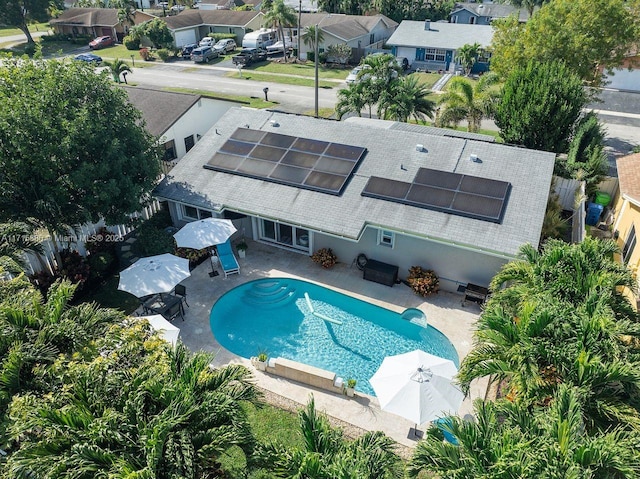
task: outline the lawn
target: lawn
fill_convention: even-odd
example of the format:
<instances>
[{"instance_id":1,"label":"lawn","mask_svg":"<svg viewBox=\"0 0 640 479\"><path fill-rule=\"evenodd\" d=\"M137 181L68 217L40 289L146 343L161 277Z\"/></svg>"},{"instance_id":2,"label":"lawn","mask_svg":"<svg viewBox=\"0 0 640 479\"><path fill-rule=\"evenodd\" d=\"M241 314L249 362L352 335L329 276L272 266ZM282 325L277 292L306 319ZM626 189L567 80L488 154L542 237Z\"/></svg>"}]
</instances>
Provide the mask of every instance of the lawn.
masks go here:
<instances>
[{"instance_id":1,"label":"lawn","mask_svg":"<svg viewBox=\"0 0 640 479\"><path fill-rule=\"evenodd\" d=\"M435 83L443 76L436 73L430 73L416 72L411 74L416 78L417 78L420 83L423 84L429 88L432 88Z\"/></svg>"},{"instance_id":2,"label":"lawn","mask_svg":"<svg viewBox=\"0 0 640 479\"><path fill-rule=\"evenodd\" d=\"M118 290L119 277L119 273L114 273L104 281L95 285L89 290L83 291L78 300L84 302L95 302L102 307L118 309L127 314L132 314L139 306L139 300L131 294Z\"/></svg>"},{"instance_id":3,"label":"lawn","mask_svg":"<svg viewBox=\"0 0 640 479\"><path fill-rule=\"evenodd\" d=\"M313 62L307 62L303 64L299 63L283 63L271 61L265 64L261 64L254 67L249 67L246 71L257 71L263 73L272 73L303 76L315 78L315 68ZM327 68L320 65L318 71L318 75L320 79L331 79L344 80L348 74L351 68L341 69L331 68Z\"/></svg>"},{"instance_id":4,"label":"lawn","mask_svg":"<svg viewBox=\"0 0 640 479\"><path fill-rule=\"evenodd\" d=\"M23 35L23 33L20 29L12 27L0 27L0 38L3 37L17 35ZM48 22L44 23L35 23L28 26L30 32L33 33L41 31L46 31L50 28Z\"/></svg>"},{"instance_id":5,"label":"lawn","mask_svg":"<svg viewBox=\"0 0 640 479\"><path fill-rule=\"evenodd\" d=\"M270 101L264 101L264 99L256 97L250 97L213 92L206 90L191 89L175 87L168 87L163 90L184 93L197 94L215 99L226 100L238 102L250 107L258 109L270 108L275 106L279 103Z\"/></svg>"},{"instance_id":6,"label":"lawn","mask_svg":"<svg viewBox=\"0 0 640 479\"><path fill-rule=\"evenodd\" d=\"M276 74L265 73L261 73L254 70L242 70L242 78L248 80L286 84L313 87L315 86L315 78L301 78ZM338 83L319 80L319 87L322 88L330 89L338 86ZM238 72L228 72L225 76L233 78L233 77L238 78Z\"/></svg>"}]
</instances>

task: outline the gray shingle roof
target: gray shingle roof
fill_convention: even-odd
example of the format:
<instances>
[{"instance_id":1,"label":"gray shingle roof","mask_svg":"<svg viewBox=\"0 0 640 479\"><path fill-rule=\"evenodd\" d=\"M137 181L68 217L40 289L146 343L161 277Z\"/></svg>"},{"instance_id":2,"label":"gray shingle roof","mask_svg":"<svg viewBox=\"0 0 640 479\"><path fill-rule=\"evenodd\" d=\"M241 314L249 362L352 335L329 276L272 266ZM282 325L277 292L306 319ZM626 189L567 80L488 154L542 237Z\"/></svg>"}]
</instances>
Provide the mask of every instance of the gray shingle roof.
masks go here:
<instances>
[{"instance_id":1,"label":"gray shingle roof","mask_svg":"<svg viewBox=\"0 0 640 479\"><path fill-rule=\"evenodd\" d=\"M146 128L148 132L155 136L159 136L163 134L196 103L201 97L197 95L162 91L137 87L124 87L129 97L129 100L137 109L141 111L146 124Z\"/></svg>"},{"instance_id":2,"label":"gray shingle roof","mask_svg":"<svg viewBox=\"0 0 640 479\"><path fill-rule=\"evenodd\" d=\"M454 15L462 9L469 11L479 16L491 17L492 19L505 18L515 13L517 13L519 17L519 21L524 22L530 18L526 8L520 8L512 5L504 4L472 3L457 3L452 11L451 15Z\"/></svg>"},{"instance_id":3,"label":"gray shingle roof","mask_svg":"<svg viewBox=\"0 0 640 479\"><path fill-rule=\"evenodd\" d=\"M165 17L165 21L170 29L175 30L200 25L244 26L261 13L256 11L213 10L203 10L187 9L177 15Z\"/></svg>"},{"instance_id":4,"label":"gray shingle roof","mask_svg":"<svg viewBox=\"0 0 640 479\"><path fill-rule=\"evenodd\" d=\"M387 28L397 26L398 23L381 14L368 16L358 15L330 14L324 13L302 13L301 18L301 27L304 28L308 26L319 24L321 29L328 32L337 37L347 41L369 33L379 22L383 22Z\"/></svg>"},{"instance_id":5,"label":"gray shingle roof","mask_svg":"<svg viewBox=\"0 0 640 479\"><path fill-rule=\"evenodd\" d=\"M525 149L493 143L425 134L399 130L377 129L373 135L370 128L347 122L338 122L244 108L231 108L219 121L174 168L155 190L158 197L220 211L226 208L240 212L283 221L347 238L357 239L367 225L377 225L392 230L506 256L514 256L523 243L538 244L553 171L554 157L552 153ZM366 156L340 197L216 171L202 168L237 128L244 126L289 135L348 144L367 148ZM502 223L497 224L361 196L361 192L371 176L378 176L411 183L420 167L430 168L510 182L512 186ZM427 152L416 151L415 144L423 144ZM476 154L482 162L474 162L469 159L471 154ZM269 121L273 119L280 125L274 128Z\"/></svg>"},{"instance_id":6,"label":"gray shingle roof","mask_svg":"<svg viewBox=\"0 0 640 479\"><path fill-rule=\"evenodd\" d=\"M343 121L358 124L365 127L378 128L383 128L393 130L413 132L423 134L471 139L480 141L495 142L494 136L448 129L433 127L407 123L384 120L373 119L362 117L350 117Z\"/></svg>"},{"instance_id":7,"label":"gray shingle roof","mask_svg":"<svg viewBox=\"0 0 640 479\"><path fill-rule=\"evenodd\" d=\"M58 18L50 20L50 24L64 24L84 26L116 26L119 22L117 9L101 8L71 8L64 11Z\"/></svg>"},{"instance_id":8,"label":"gray shingle roof","mask_svg":"<svg viewBox=\"0 0 640 479\"><path fill-rule=\"evenodd\" d=\"M386 43L391 46L403 46L425 48L457 49L467 44L479 43L482 47L489 47L493 38L494 28L489 25L477 25L431 22L429 30L425 30L425 22L404 20L401 23Z\"/></svg>"}]
</instances>

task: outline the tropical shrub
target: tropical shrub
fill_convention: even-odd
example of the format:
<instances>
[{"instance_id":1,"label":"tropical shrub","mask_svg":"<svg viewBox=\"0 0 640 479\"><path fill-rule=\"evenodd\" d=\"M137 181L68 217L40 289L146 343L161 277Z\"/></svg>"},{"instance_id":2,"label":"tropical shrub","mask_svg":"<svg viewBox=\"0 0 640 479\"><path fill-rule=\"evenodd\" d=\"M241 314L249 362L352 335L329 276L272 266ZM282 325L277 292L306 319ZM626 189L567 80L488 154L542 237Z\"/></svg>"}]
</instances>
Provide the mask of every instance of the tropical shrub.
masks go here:
<instances>
[{"instance_id":1,"label":"tropical shrub","mask_svg":"<svg viewBox=\"0 0 640 479\"><path fill-rule=\"evenodd\" d=\"M142 59L146 61L149 61L153 60L153 55L150 49L146 47L139 49L139 53Z\"/></svg>"},{"instance_id":2,"label":"tropical shrub","mask_svg":"<svg viewBox=\"0 0 640 479\"><path fill-rule=\"evenodd\" d=\"M406 281L416 294L424 297L438 292L439 288L439 280L437 274L432 270L426 270L419 266L414 266L409 269L409 275Z\"/></svg>"},{"instance_id":3,"label":"tropical shrub","mask_svg":"<svg viewBox=\"0 0 640 479\"><path fill-rule=\"evenodd\" d=\"M324 268L331 268L336 264L337 260L337 256L333 252L331 248L322 248L317 251L311 256L312 261L320 265Z\"/></svg>"},{"instance_id":4,"label":"tropical shrub","mask_svg":"<svg viewBox=\"0 0 640 479\"><path fill-rule=\"evenodd\" d=\"M208 256L209 258L209 250L205 249L196 250L191 248L177 248L174 254L177 256L188 259L190 268L191 269L195 268L198 265L205 261Z\"/></svg>"},{"instance_id":5,"label":"tropical shrub","mask_svg":"<svg viewBox=\"0 0 640 479\"><path fill-rule=\"evenodd\" d=\"M169 49L163 48L156 51L159 57L163 62L167 62L172 55L172 53Z\"/></svg>"},{"instance_id":6,"label":"tropical shrub","mask_svg":"<svg viewBox=\"0 0 640 479\"><path fill-rule=\"evenodd\" d=\"M140 39L131 35L128 35L123 38L123 43L127 50L131 50L133 51L139 49L140 45Z\"/></svg>"}]
</instances>

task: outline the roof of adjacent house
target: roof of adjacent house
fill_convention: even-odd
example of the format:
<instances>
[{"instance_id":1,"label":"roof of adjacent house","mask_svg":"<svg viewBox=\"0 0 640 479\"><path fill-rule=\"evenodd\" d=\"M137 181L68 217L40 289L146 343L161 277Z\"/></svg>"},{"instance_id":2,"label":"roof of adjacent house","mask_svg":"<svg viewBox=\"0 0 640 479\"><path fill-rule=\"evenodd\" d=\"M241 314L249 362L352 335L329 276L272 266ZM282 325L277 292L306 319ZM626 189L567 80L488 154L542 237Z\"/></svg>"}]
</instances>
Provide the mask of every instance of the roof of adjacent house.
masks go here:
<instances>
[{"instance_id":1,"label":"roof of adjacent house","mask_svg":"<svg viewBox=\"0 0 640 479\"><path fill-rule=\"evenodd\" d=\"M382 22L386 28L394 28L399 24L382 14L368 16L362 15L329 14L327 13L302 13L300 22L302 29L309 26L319 25L320 29L344 41L348 41L368 34L373 30L375 26Z\"/></svg>"},{"instance_id":2,"label":"roof of adjacent house","mask_svg":"<svg viewBox=\"0 0 640 479\"><path fill-rule=\"evenodd\" d=\"M640 203L640 153L636 153L616 159L616 161L620 192L635 202Z\"/></svg>"},{"instance_id":3,"label":"roof of adjacent house","mask_svg":"<svg viewBox=\"0 0 640 479\"><path fill-rule=\"evenodd\" d=\"M478 16L489 17L493 19L500 18L505 18L518 13L519 21L526 22L529 18L529 14L526 8L521 8L507 4L496 4L474 3L457 3L450 15L451 16L462 10L466 10Z\"/></svg>"},{"instance_id":4,"label":"roof of adjacent house","mask_svg":"<svg viewBox=\"0 0 640 479\"><path fill-rule=\"evenodd\" d=\"M222 6L227 6L225 5L229 4L230 0L200 0L200 3L205 4L215 5Z\"/></svg>"},{"instance_id":5,"label":"roof of adjacent house","mask_svg":"<svg viewBox=\"0 0 640 479\"><path fill-rule=\"evenodd\" d=\"M71 9L64 10L58 18L50 20L50 24L64 24L84 26L92 26L96 25L107 26L114 26L119 23L118 14L118 9L100 8L69 8Z\"/></svg>"},{"instance_id":6,"label":"roof of adjacent house","mask_svg":"<svg viewBox=\"0 0 640 479\"><path fill-rule=\"evenodd\" d=\"M340 122L246 108L231 108L179 163L154 191L157 197L218 211L229 210L260 217L281 220L291 224L356 241L369 225L508 257L514 256L523 243L538 244L554 166L554 154L488 142L402 130L378 129L373 135L370 127L348 122ZM342 193L338 196L203 168L239 126L310 139L341 143L366 148L365 156ZM370 177L375 176L411 183L419 168L429 168L511 183L511 190L501 223L494 223L362 196L362 192ZM416 144L425 145L421 152L417 150ZM471 161L471 154L478 156L479 161Z\"/></svg>"},{"instance_id":7,"label":"roof of adjacent house","mask_svg":"<svg viewBox=\"0 0 640 479\"><path fill-rule=\"evenodd\" d=\"M174 16L164 17L169 29L174 30L202 25L245 26L258 15L262 15L262 13L257 11L212 10L187 9Z\"/></svg>"},{"instance_id":8,"label":"roof of adjacent house","mask_svg":"<svg viewBox=\"0 0 640 479\"><path fill-rule=\"evenodd\" d=\"M164 91L138 87L131 87L123 86L128 95L130 101L136 108L142 112L143 117L147 131L155 136L161 136L200 100L201 96L197 95Z\"/></svg>"},{"instance_id":9,"label":"roof of adjacent house","mask_svg":"<svg viewBox=\"0 0 640 479\"><path fill-rule=\"evenodd\" d=\"M457 49L467 44L479 43L483 47L489 47L492 41L494 30L491 25L477 25L436 22L430 22L430 30L425 30L425 21L411 21L403 20L386 43L392 46L403 46L423 48Z\"/></svg>"},{"instance_id":10,"label":"roof of adjacent house","mask_svg":"<svg viewBox=\"0 0 640 479\"><path fill-rule=\"evenodd\" d=\"M315 0L285 0L284 3L293 9L297 12L300 8L302 12L318 12L318 8L317 4Z\"/></svg>"}]
</instances>

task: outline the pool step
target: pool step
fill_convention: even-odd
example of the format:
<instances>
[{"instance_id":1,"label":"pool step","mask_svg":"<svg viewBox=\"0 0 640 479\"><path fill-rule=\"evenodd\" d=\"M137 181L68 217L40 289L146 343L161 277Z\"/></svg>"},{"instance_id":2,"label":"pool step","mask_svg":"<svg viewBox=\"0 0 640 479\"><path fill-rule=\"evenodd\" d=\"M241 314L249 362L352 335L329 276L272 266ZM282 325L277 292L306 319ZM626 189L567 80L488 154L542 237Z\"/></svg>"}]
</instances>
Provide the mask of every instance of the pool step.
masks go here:
<instances>
[{"instance_id":1,"label":"pool step","mask_svg":"<svg viewBox=\"0 0 640 479\"><path fill-rule=\"evenodd\" d=\"M251 304L261 306L281 306L291 301L295 296L295 288L292 288L288 283L281 281L274 281L267 280L254 283L250 289L245 292L244 299Z\"/></svg>"},{"instance_id":2,"label":"pool step","mask_svg":"<svg viewBox=\"0 0 640 479\"><path fill-rule=\"evenodd\" d=\"M293 301L296 297L295 290L287 291L277 296L267 297L263 296L261 297L245 294L243 300L253 305L267 308L270 307L280 307Z\"/></svg>"},{"instance_id":3,"label":"pool step","mask_svg":"<svg viewBox=\"0 0 640 479\"><path fill-rule=\"evenodd\" d=\"M288 285L282 281L272 280L266 280L262 281L256 282L252 284L252 290L257 291L264 292L266 293L272 291L277 291L283 287L287 287Z\"/></svg>"}]
</instances>

